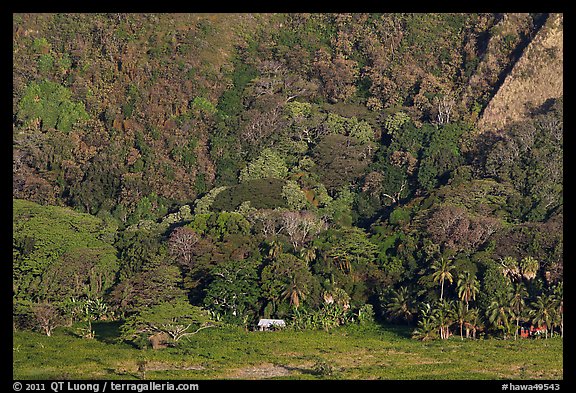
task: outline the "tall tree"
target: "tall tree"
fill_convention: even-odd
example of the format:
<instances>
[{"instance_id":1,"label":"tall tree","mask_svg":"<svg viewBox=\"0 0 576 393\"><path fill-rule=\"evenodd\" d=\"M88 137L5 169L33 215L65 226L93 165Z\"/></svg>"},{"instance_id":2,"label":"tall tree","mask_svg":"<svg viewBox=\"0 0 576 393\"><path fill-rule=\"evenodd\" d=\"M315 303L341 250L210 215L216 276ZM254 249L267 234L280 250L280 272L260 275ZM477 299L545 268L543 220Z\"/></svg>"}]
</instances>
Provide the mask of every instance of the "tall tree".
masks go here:
<instances>
[{"instance_id":1,"label":"tall tree","mask_svg":"<svg viewBox=\"0 0 576 393\"><path fill-rule=\"evenodd\" d=\"M479 291L479 282L474 274L472 274L467 271L458 275L457 287L458 295L459 299L465 302L467 311L469 308L469 300L476 300L476 295Z\"/></svg>"},{"instance_id":2,"label":"tall tree","mask_svg":"<svg viewBox=\"0 0 576 393\"><path fill-rule=\"evenodd\" d=\"M492 325L498 329L502 330L504 339L508 338L508 334L510 331L510 324L511 310L506 298L500 296L491 302L487 310L487 314L488 320Z\"/></svg>"},{"instance_id":3,"label":"tall tree","mask_svg":"<svg viewBox=\"0 0 576 393\"><path fill-rule=\"evenodd\" d=\"M444 283L447 279L451 283L453 283L453 277L452 272L454 268L453 262L446 258L442 257L441 256L440 260L434 261L431 267L434 271L432 277L435 282L439 282L441 287L440 300L441 301L443 300L444 290Z\"/></svg>"},{"instance_id":4,"label":"tall tree","mask_svg":"<svg viewBox=\"0 0 576 393\"><path fill-rule=\"evenodd\" d=\"M260 288L258 284L258 277L257 270L260 264L260 260L247 259L231 260L225 261L212 268L209 274L211 278L210 283L207 287L205 293L204 303L205 307L221 316L225 316L230 321L240 321L255 315L259 307L259 302Z\"/></svg>"},{"instance_id":5,"label":"tall tree","mask_svg":"<svg viewBox=\"0 0 576 393\"><path fill-rule=\"evenodd\" d=\"M463 340L463 328L464 324L468 322L471 316L468 308L468 304L462 301L454 303L453 313L455 320L458 324L460 333L461 340Z\"/></svg>"},{"instance_id":6,"label":"tall tree","mask_svg":"<svg viewBox=\"0 0 576 393\"><path fill-rule=\"evenodd\" d=\"M520 271L523 277L528 280L535 278L540 266L538 260L530 256L526 256L519 262Z\"/></svg>"},{"instance_id":7,"label":"tall tree","mask_svg":"<svg viewBox=\"0 0 576 393\"><path fill-rule=\"evenodd\" d=\"M302 300L306 299L311 291L314 279L307 263L293 255L284 253L279 255L272 262L263 269L261 275L263 295L274 304L288 299L289 304L297 308L301 305Z\"/></svg>"},{"instance_id":8,"label":"tall tree","mask_svg":"<svg viewBox=\"0 0 576 393\"><path fill-rule=\"evenodd\" d=\"M563 337L563 282L561 282L553 289L553 303L555 308L558 321L560 327L561 337Z\"/></svg>"},{"instance_id":9,"label":"tall tree","mask_svg":"<svg viewBox=\"0 0 576 393\"><path fill-rule=\"evenodd\" d=\"M196 244L200 239L199 235L192 229L187 227L178 227L171 233L168 244L170 254L174 256L178 261L184 265L189 267L192 261L194 248Z\"/></svg>"},{"instance_id":10,"label":"tall tree","mask_svg":"<svg viewBox=\"0 0 576 393\"><path fill-rule=\"evenodd\" d=\"M307 291L306 283L296 274L292 274L289 281L286 285L285 289L282 293L284 299L288 299L290 304L297 309L300 305L300 300L305 300Z\"/></svg>"},{"instance_id":11,"label":"tall tree","mask_svg":"<svg viewBox=\"0 0 576 393\"><path fill-rule=\"evenodd\" d=\"M532 317L532 323L539 327L539 328L544 327L545 337L548 338L548 332L552 324L554 311L554 306L552 298L548 295L544 294L540 294L536 299L536 301L532 303L532 309L530 313Z\"/></svg>"},{"instance_id":12,"label":"tall tree","mask_svg":"<svg viewBox=\"0 0 576 393\"><path fill-rule=\"evenodd\" d=\"M433 316L437 324L439 331L441 339L448 339L450 335L450 327L454 321L454 309L452 301L441 300L441 301L435 304L435 308L433 308Z\"/></svg>"},{"instance_id":13,"label":"tall tree","mask_svg":"<svg viewBox=\"0 0 576 393\"><path fill-rule=\"evenodd\" d=\"M514 335L514 338L516 341L519 327L519 322L523 315L522 316L525 306L525 300L528 294L523 283L519 283L513 286L513 290L510 295L510 303L509 305L512 313L516 321L516 327Z\"/></svg>"}]
</instances>

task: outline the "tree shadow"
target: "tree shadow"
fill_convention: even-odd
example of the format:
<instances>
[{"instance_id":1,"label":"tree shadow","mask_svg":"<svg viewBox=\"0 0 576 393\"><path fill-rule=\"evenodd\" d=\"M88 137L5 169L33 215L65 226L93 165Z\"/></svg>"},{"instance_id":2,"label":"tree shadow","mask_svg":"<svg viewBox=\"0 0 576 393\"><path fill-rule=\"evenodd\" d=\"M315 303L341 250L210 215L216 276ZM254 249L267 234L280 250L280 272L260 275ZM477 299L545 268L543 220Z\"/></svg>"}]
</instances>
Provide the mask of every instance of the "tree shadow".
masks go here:
<instances>
[{"instance_id":1,"label":"tree shadow","mask_svg":"<svg viewBox=\"0 0 576 393\"><path fill-rule=\"evenodd\" d=\"M404 325L387 323L378 323L378 324L382 330L395 335L401 338L405 338L412 339L412 334L414 330L414 326L405 324Z\"/></svg>"},{"instance_id":2,"label":"tree shadow","mask_svg":"<svg viewBox=\"0 0 576 393\"><path fill-rule=\"evenodd\" d=\"M99 341L106 343L117 343L120 338L120 331L121 321L96 321L92 323L92 329L94 333L94 338Z\"/></svg>"},{"instance_id":3,"label":"tree shadow","mask_svg":"<svg viewBox=\"0 0 576 393\"><path fill-rule=\"evenodd\" d=\"M372 323L363 326L361 325L354 330L361 335L363 332L375 334L380 334L390 336L390 338L407 339L411 339L415 326L404 323L405 324L397 324L386 321L377 320Z\"/></svg>"}]
</instances>

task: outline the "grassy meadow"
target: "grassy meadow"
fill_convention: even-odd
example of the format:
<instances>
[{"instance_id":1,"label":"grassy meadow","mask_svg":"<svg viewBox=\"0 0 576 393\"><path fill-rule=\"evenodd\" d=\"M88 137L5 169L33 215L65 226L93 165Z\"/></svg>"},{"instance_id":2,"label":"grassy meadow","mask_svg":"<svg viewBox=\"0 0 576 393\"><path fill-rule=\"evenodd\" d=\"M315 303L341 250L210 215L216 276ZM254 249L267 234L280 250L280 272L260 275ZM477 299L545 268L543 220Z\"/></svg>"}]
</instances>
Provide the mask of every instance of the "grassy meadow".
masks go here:
<instances>
[{"instance_id":1,"label":"grassy meadow","mask_svg":"<svg viewBox=\"0 0 576 393\"><path fill-rule=\"evenodd\" d=\"M96 339L83 339L76 336L71 328L58 328L52 337L26 331L13 333L13 379L157 379L346 379L357 380L380 379L444 379L563 379L563 342L561 338L529 340L461 340L458 335L449 339L423 342L410 339L410 328L375 325L341 328L330 331L303 331L249 332L236 328L205 329L188 340L183 339L177 347L157 350L137 348L117 341L118 324L105 322L95 324Z\"/></svg>"}]
</instances>

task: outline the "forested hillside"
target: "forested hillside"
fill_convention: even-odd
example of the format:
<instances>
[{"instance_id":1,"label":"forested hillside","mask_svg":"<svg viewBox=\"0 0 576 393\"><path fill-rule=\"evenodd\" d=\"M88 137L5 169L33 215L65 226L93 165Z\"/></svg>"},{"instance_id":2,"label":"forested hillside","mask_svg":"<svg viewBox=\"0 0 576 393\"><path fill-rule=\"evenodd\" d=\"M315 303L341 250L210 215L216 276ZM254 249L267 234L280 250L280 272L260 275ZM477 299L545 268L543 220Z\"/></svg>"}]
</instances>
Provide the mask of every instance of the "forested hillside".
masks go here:
<instances>
[{"instance_id":1,"label":"forested hillside","mask_svg":"<svg viewBox=\"0 0 576 393\"><path fill-rule=\"evenodd\" d=\"M371 319L412 325L415 339L446 338L451 334L514 336L520 323L546 326L546 334L563 332L563 55L561 14L397 14L13 14L13 213L14 329L40 329L48 335L55 326L105 318L122 321L123 338L143 346L151 335L166 332L175 344L179 333L164 327L168 321L198 328L226 323L253 327L259 318L283 318L298 329L326 328Z\"/></svg>"}]
</instances>

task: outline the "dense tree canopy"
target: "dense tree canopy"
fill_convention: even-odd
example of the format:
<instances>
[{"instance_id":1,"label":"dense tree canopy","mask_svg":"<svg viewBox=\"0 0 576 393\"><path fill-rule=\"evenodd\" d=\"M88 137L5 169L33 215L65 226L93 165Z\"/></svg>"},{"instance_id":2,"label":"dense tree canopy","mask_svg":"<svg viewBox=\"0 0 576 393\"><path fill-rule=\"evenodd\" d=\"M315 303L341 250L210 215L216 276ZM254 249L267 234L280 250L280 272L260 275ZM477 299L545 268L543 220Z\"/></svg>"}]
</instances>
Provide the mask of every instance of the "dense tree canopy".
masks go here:
<instances>
[{"instance_id":1,"label":"dense tree canopy","mask_svg":"<svg viewBox=\"0 0 576 393\"><path fill-rule=\"evenodd\" d=\"M171 344L216 321L250 327L261 317L285 318L298 328L337 326L370 317L414 326L414 338L476 337L480 333L514 338L521 323L543 326L551 335L563 330L563 97L554 96L527 112L523 119L488 129L478 128L479 118L506 78L519 78L529 85L531 76L511 71L526 48L554 14L524 14L505 19L502 14L409 13L387 14L13 14L13 287L15 328L37 328L49 335L58 324L118 317L123 324L124 339L141 342L151 335L169 334Z\"/></svg>"}]
</instances>

